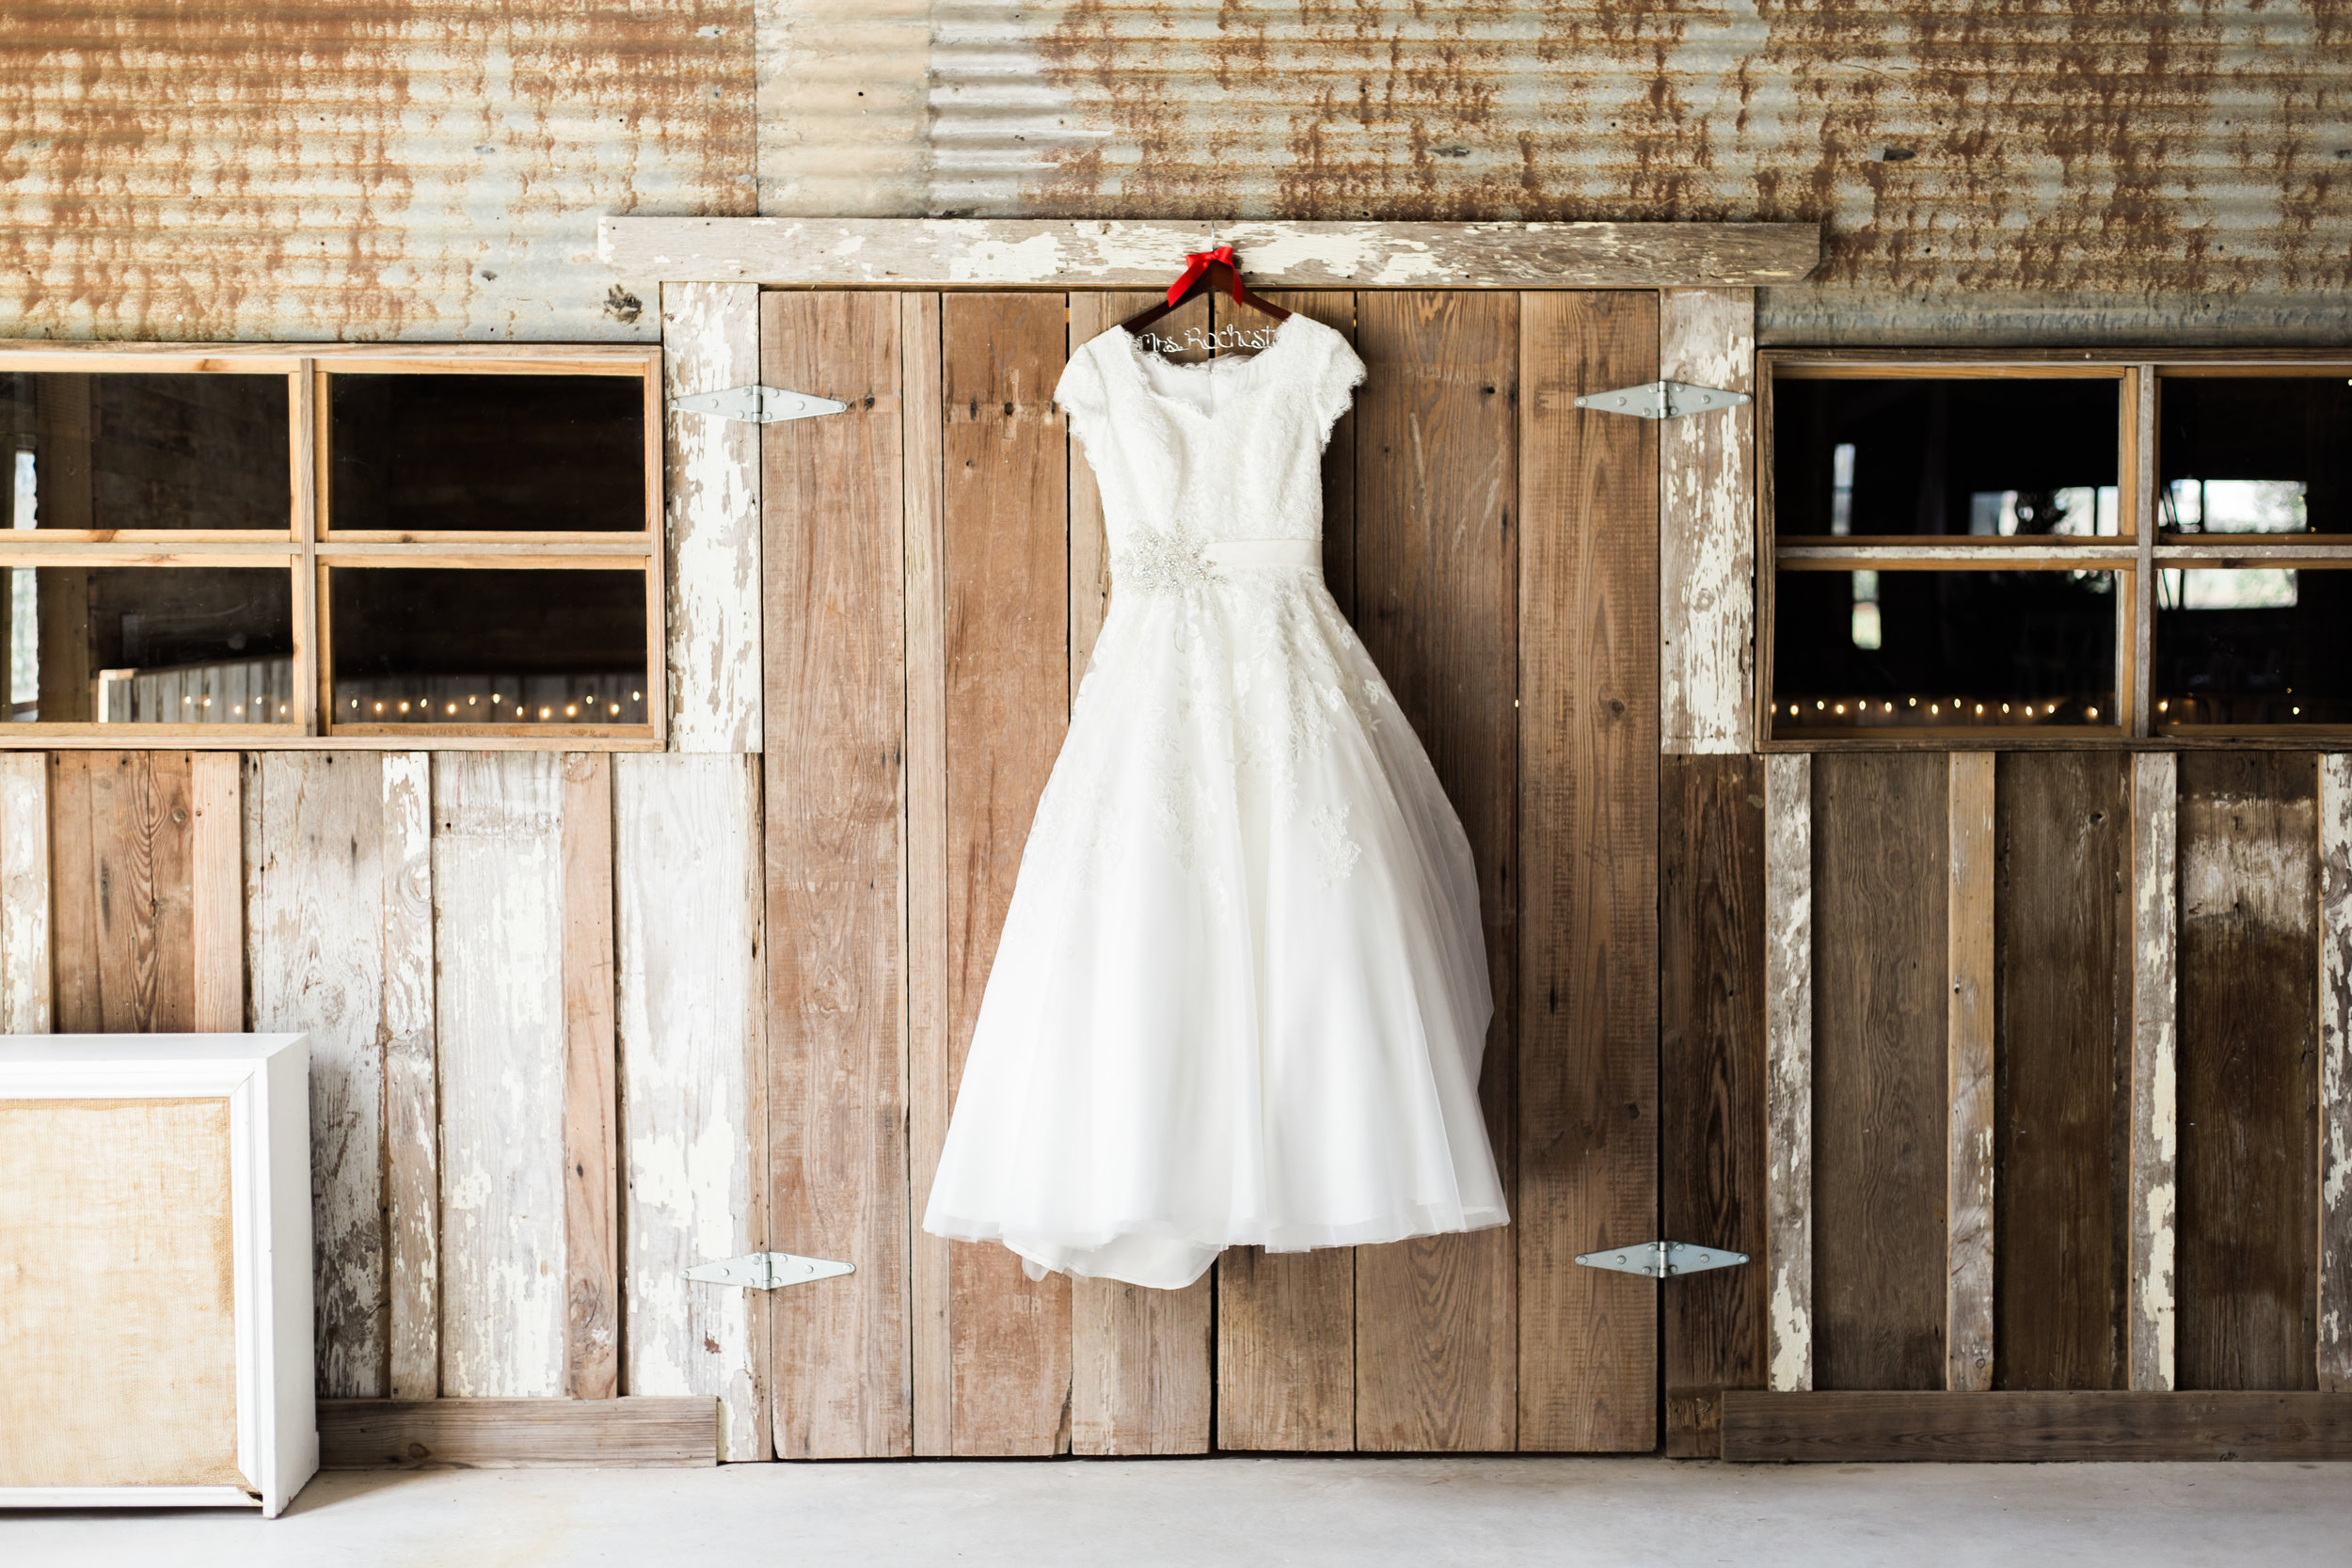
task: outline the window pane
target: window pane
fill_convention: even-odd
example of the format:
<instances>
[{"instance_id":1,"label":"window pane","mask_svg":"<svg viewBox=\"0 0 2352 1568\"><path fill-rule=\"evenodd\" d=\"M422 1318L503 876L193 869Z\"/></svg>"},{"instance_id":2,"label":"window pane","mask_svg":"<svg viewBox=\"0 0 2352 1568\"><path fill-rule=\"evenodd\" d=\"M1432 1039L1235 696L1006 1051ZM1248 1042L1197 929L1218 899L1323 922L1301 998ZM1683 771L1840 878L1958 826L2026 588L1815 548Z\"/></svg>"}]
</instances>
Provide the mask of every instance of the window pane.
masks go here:
<instances>
[{"instance_id":1,"label":"window pane","mask_svg":"<svg viewBox=\"0 0 2352 1568\"><path fill-rule=\"evenodd\" d=\"M288 378L276 374L107 374L0 372L0 438L7 448L7 522L13 529L89 530L292 530Z\"/></svg>"},{"instance_id":2,"label":"window pane","mask_svg":"<svg viewBox=\"0 0 2352 1568\"><path fill-rule=\"evenodd\" d=\"M1828 729L2115 723L2116 574L2111 572L1781 571L1775 577L1773 733Z\"/></svg>"},{"instance_id":3,"label":"window pane","mask_svg":"<svg viewBox=\"0 0 2352 1568\"><path fill-rule=\"evenodd\" d=\"M2158 724L2169 728L2210 724L2298 724L2352 722L2352 571L2265 568L2163 570L2157 576L2154 657Z\"/></svg>"},{"instance_id":4,"label":"window pane","mask_svg":"<svg viewBox=\"0 0 2352 1568\"><path fill-rule=\"evenodd\" d=\"M338 374L329 378L332 452L328 512L333 531L643 531L646 527L643 383L635 377L603 376Z\"/></svg>"},{"instance_id":5,"label":"window pane","mask_svg":"<svg viewBox=\"0 0 2352 1568\"><path fill-rule=\"evenodd\" d=\"M2121 531L2122 506L2118 484L2119 383L2110 379L1810 379L1782 375L1773 382L1774 527L1782 536L1851 535L2113 536Z\"/></svg>"},{"instance_id":6,"label":"window pane","mask_svg":"<svg viewBox=\"0 0 2352 1568\"><path fill-rule=\"evenodd\" d=\"M2327 376L2169 376L2162 379L2158 503L2160 527L2190 532L2240 533L2352 532L2352 387L2342 373Z\"/></svg>"},{"instance_id":7,"label":"window pane","mask_svg":"<svg viewBox=\"0 0 2352 1568\"><path fill-rule=\"evenodd\" d=\"M372 569L339 566L329 572L333 719L340 723L471 723L647 724L651 709L645 672L646 626L645 576L637 569Z\"/></svg>"},{"instance_id":8,"label":"window pane","mask_svg":"<svg viewBox=\"0 0 2352 1568\"><path fill-rule=\"evenodd\" d=\"M16 721L166 723L293 723L299 718L293 711L291 568L103 568L16 566L5 568L8 713Z\"/></svg>"}]
</instances>

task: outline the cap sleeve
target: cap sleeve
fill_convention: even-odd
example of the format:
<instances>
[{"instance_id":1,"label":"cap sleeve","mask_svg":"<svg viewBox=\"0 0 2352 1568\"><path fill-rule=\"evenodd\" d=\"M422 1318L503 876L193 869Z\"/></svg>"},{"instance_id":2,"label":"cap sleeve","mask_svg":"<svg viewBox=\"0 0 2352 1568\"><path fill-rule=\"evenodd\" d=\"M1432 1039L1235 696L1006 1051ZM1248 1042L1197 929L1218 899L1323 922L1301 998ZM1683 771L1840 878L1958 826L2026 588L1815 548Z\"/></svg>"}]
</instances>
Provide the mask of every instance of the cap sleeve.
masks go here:
<instances>
[{"instance_id":1,"label":"cap sleeve","mask_svg":"<svg viewBox=\"0 0 2352 1568\"><path fill-rule=\"evenodd\" d=\"M1089 342L1071 357L1057 384L1053 399L1069 419L1072 430L1091 450L1098 446L1097 435L1105 427L1108 417L1107 388L1097 356Z\"/></svg>"},{"instance_id":2,"label":"cap sleeve","mask_svg":"<svg viewBox=\"0 0 2352 1568\"><path fill-rule=\"evenodd\" d=\"M1311 403L1315 411L1324 441L1327 444L1333 425L1351 406L1355 391L1366 378L1366 368L1343 335L1327 327L1316 336L1321 358L1311 379Z\"/></svg>"}]
</instances>

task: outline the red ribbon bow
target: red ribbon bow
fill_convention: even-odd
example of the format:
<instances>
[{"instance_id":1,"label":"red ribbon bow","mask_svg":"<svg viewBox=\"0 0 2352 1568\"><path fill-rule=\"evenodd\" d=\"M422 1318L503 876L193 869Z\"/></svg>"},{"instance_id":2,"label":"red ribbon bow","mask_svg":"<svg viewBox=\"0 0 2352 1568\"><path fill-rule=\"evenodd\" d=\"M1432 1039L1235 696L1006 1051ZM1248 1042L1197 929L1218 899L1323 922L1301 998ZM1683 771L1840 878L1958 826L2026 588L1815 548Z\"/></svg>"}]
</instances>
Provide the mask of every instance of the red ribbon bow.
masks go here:
<instances>
[{"instance_id":1,"label":"red ribbon bow","mask_svg":"<svg viewBox=\"0 0 2352 1568\"><path fill-rule=\"evenodd\" d=\"M1185 270L1168 291L1168 300L1170 307L1176 305L1190 287L1206 273L1212 263L1220 262L1231 268L1232 282L1232 291L1233 299L1238 303L1243 301L1244 293L1232 245L1223 244L1207 252L1187 254Z\"/></svg>"}]
</instances>

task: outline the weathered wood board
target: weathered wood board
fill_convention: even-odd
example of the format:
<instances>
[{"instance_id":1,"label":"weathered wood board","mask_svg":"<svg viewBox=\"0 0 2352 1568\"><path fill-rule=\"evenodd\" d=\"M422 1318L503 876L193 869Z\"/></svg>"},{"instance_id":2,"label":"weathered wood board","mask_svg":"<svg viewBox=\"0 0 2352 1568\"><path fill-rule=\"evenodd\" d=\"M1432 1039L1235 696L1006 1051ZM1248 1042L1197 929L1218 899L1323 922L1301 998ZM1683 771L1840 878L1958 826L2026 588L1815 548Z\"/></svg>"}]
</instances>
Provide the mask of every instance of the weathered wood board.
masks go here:
<instances>
[{"instance_id":1,"label":"weathered wood board","mask_svg":"<svg viewBox=\"0 0 2352 1568\"><path fill-rule=\"evenodd\" d=\"M1722 1391L1765 1386L1768 1341L1767 1128L1765 808L1763 759L1751 756L1670 756L1661 764L1659 892L1661 1217L1663 1236L1747 1253L1751 1264L1690 1275L1661 1292L1665 1452L1671 1457L1713 1457L1720 1451Z\"/></svg>"},{"instance_id":2,"label":"weathered wood board","mask_svg":"<svg viewBox=\"0 0 2352 1568\"><path fill-rule=\"evenodd\" d=\"M1948 888L1947 910L1947 1219L1945 1383L1953 1391L1981 1391L1993 1386L1994 1343L1995 1061L1995 755L1986 752L1963 752L1949 756L1947 798Z\"/></svg>"},{"instance_id":3,"label":"weathered wood board","mask_svg":"<svg viewBox=\"0 0 2352 1568\"><path fill-rule=\"evenodd\" d=\"M563 1391L564 1357L564 1101L563 757L555 752L437 752L432 776L437 1037L441 1112L441 1394L460 1398L553 1396Z\"/></svg>"},{"instance_id":4,"label":"weathered wood board","mask_svg":"<svg viewBox=\"0 0 2352 1568\"><path fill-rule=\"evenodd\" d=\"M2315 1387L2318 1224L2317 758L2309 752L2186 752L2180 760L2179 1271L2177 1383L2184 1389Z\"/></svg>"},{"instance_id":5,"label":"weathered wood board","mask_svg":"<svg viewBox=\"0 0 2352 1568\"><path fill-rule=\"evenodd\" d=\"M1671 753L1740 753L1753 750L1756 725L1756 410L1752 404L1663 421L1658 433L1661 598L1659 645L1662 749ZM1660 378L1731 391L1754 392L1755 302L1754 291L1676 289L1660 293Z\"/></svg>"},{"instance_id":6,"label":"weathered wood board","mask_svg":"<svg viewBox=\"0 0 2352 1568\"><path fill-rule=\"evenodd\" d=\"M1812 757L1802 753L1779 753L1764 758L1766 911L1769 927L1764 967L1767 1089L1766 1248L1764 1258L1768 1294L1768 1386L1776 1392L1802 1391L1813 1387L1813 1117L1814 1113Z\"/></svg>"},{"instance_id":7,"label":"weathered wood board","mask_svg":"<svg viewBox=\"0 0 2352 1568\"><path fill-rule=\"evenodd\" d=\"M1508 1192L1516 1091L1513 1023L1516 966L1510 908L1517 805L1515 542L1508 522L1516 504L1515 428L1510 394L1517 378L1518 296L1393 293L1359 297L1357 348L1370 373L1357 403L1356 623L1371 656L1426 750L1465 829L1477 869L1496 1013L1487 1039L1479 1089ZM1356 1249L1356 1447L1373 1450L1503 1449L1518 1442L1513 1233L1494 1230Z\"/></svg>"},{"instance_id":8,"label":"weathered wood board","mask_svg":"<svg viewBox=\"0 0 2352 1568\"><path fill-rule=\"evenodd\" d=\"M599 256L625 276L674 282L756 282L812 289L1165 288L1189 253L1230 243L1255 287L1464 290L1739 287L1793 283L1820 261L1820 226L1810 223L1422 223L1325 221L1145 221L987 219L606 217L599 219Z\"/></svg>"},{"instance_id":9,"label":"weathered wood board","mask_svg":"<svg viewBox=\"0 0 2352 1568\"><path fill-rule=\"evenodd\" d=\"M756 752L762 748L760 426L715 416L670 410L665 417L665 529L670 747L683 752ZM749 386L759 381L759 293L754 284L665 283L661 295L664 406L681 397Z\"/></svg>"},{"instance_id":10,"label":"weathered wood board","mask_svg":"<svg viewBox=\"0 0 2352 1568\"><path fill-rule=\"evenodd\" d=\"M1860 1464L1909 1461L1948 1462L2289 1461L2314 1463L2352 1460L2352 1397L2312 1393L2155 1393L2113 1391L1999 1391L1977 1394L1863 1392L1727 1395L1725 1458L1749 1463L1804 1461Z\"/></svg>"},{"instance_id":11,"label":"weathered wood board","mask_svg":"<svg viewBox=\"0 0 2352 1568\"><path fill-rule=\"evenodd\" d=\"M1996 891L1995 952L1998 1069L1992 1125L2000 1271L1994 1333L1998 1387L2021 1389L2128 1388L2126 1179L2131 1082L2131 757L2120 752L2010 752L1998 758Z\"/></svg>"},{"instance_id":12,"label":"weathered wood board","mask_svg":"<svg viewBox=\"0 0 2352 1568\"><path fill-rule=\"evenodd\" d=\"M183 1032L195 1026L194 832L189 753L169 752L85 752L52 754L49 760L54 1024L59 1032Z\"/></svg>"},{"instance_id":13,"label":"weathered wood board","mask_svg":"<svg viewBox=\"0 0 2352 1568\"><path fill-rule=\"evenodd\" d=\"M1814 959L1813 1149L1814 1368L1816 1388L1921 1389L1945 1387L1947 1132L1947 763L1940 753L1820 753L1812 763Z\"/></svg>"},{"instance_id":14,"label":"weathered wood board","mask_svg":"<svg viewBox=\"0 0 2352 1568\"><path fill-rule=\"evenodd\" d=\"M1518 1446L1524 1450L1648 1450L1657 1442L1657 1284L1645 1277L1577 1265L1576 1255L1655 1238L1659 1220L1659 508L1656 424L1576 408L1576 396L1655 378L1660 328L1655 293L1522 294L1518 346L1518 537L1516 624L1497 615L1495 662L1518 661L1518 754L1500 753L1493 765L1516 775L1518 923L1489 926L1502 997L1517 993ZM1467 602L1443 608L1466 620L1482 612ZM1508 909L1508 884L1487 890Z\"/></svg>"},{"instance_id":15,"label":"weathered wood board","mask_svg":"<svg viewBox=\"0 0 2352 1568\"><path fill-rule=\"evenodd\" d=\"M763 374L768 381L850 403L849 413L767 426L762 443L767 682L773 730L792 740L766 752L770 1236L776 1249L851 1262L857 1273L800 1287L771 1302L774 1452L787 1458L882 1457L912 1452L907 1275L908 1201L904 761L906 691L899 303L884 295L770 293L763 301Z\"/></svg>"},{"instance_id":16,"label":"weathered wood board","mask_svg":"<svg viewBox=\"0 0 2352 1568\"><path fill-rule=\"evenodd\" d=\"M0 1035L50 1033L53 1020L50 795L48 756L40 752L0 753Z\"/></svg>"},{"instance_id":17,"label":"weathered wood board","mask_svg":"<svg viewBox=\"0 0 2352 1568\"><path fill-rule=\"evenodd\" d=\"M2128 1387L2137 1390L2167 1390L2175 1386L2178 1113L2177 1080L2177 967L2179 929L2177 897L2177 758L2170 753L2141 753L2131 759L2131 1102L2126 1179Z\"/></svg>"},{"instance_id":18,"label":"weathered wood board","mask_svg":"<svg viewBox=\"0 0 2352 1568\"><path fill-rule=\"evenodd\" d=\"M324 1400L317 1411L322 1467L329 1469L535 1468L655 1468L707 1466L719 1462L714 1402L701 1398L633 1397L596 1401L479 1398L425 1402Z\"/></svg>"},{"instance_id":19,"label":"weathered wood board","mask_svg":"<svg viewBox=\"0 0 2352 1568\"><path fill-rule=\"evenodd\" d=\"M617 757L612 761L617 1045L622 1072L625 1395L715 1397L720 1402L721 1459L737 1462L769 1457L760 1293L686 1280L686 1268L765 1249L764 1184L755 1179L766 1144L758 760L728 755Z\"/></svg>"}]
</instances>

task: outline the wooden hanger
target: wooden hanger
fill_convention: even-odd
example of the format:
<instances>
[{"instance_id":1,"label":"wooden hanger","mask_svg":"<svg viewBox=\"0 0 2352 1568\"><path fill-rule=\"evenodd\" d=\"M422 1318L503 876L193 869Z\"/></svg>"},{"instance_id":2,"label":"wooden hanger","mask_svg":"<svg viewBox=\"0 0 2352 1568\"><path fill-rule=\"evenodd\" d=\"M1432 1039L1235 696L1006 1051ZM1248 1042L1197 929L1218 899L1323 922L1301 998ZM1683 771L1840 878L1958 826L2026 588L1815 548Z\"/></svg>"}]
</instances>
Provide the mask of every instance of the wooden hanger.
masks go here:
<instances>
[{"instance_id":1,"label":"wooden hanger","mask_svg":"<svg viewBox=\"0 0 2352 1568\"><path fill-rule=\"evenodd\" d=\"M1235 302L1254 309L1279 322L1286 321L1292 313L1249 291L1241 279L1231 245L1222 245L1203 253L1187 253L1185 270L1168 289L1165 302L1156 304L1121 324L1122 329L1137 337L1190 298L1217 291L1221 278Z\"/></svg>"}]
</instances>

